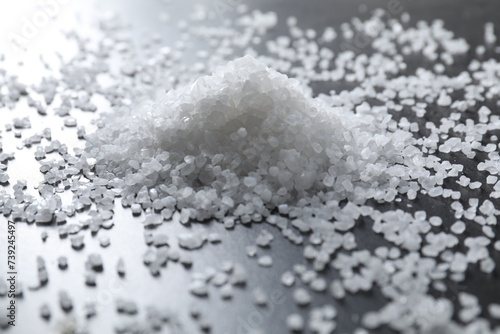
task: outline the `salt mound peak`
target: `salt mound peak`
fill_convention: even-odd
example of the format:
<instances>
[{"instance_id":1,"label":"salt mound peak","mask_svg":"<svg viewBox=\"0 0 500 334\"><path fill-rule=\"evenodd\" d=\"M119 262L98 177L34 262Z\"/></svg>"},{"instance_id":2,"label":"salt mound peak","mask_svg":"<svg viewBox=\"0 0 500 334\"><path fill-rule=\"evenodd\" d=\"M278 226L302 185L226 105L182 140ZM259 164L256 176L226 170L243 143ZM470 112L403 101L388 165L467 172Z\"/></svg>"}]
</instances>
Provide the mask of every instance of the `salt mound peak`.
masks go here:
<instances>
[{"instance_id":1,"label":"salt mound peak","mask_svg":"<svg viewBox=\"0 0 500 334\"><path fill-rule=\"evenodd\" d=\"M389 189L392 197L396 195L395 187L379 186L388 183L391 173L386 174L386 169L403 162L398 153L407 145L403 143L409 138L404 134L376 134L369 117L360 117L348 110L334 110L320 100L309 97L298 81L277 72L250 56L245 56L218 68L214 74L200 78L192 84L170 92L158 103L106 116L104 127L89 137L84 158L97 158L96 170L99 177L110 177L109 172L126 180L121 185L125 201L137 201L136 195L141 192L141 203L148 189L154 188L161 198L174 197L178 207L188 206L204 213L193 216L208 218L219 211L235 211L237 215L255 213L265 215L273 208L285 203L295 205L299 199L305 204L313 202L319 193L324 200L349 198L360 203L371 197L384 197Z\"/></svg>"},{"instance_id":2,"label":"salt mound peak","mask_svg":"<svg viewBox=\"0 0 500 334\"><path fill-rule=\"evenodd\" d=\"M275 71L251 56L246 56L219 68L213 75L199 78L194 84L169 93L162 104L151 113L155 143L164 150L198 156L213 157L219 153L225 156L219 165L240 175L255 172L265 176L263 168L276 166L287 169L298 176L307 174L307 170L312 170L329 163L324 150L333 130L337 130L342 125L334 113L325 112L326 106L319 101L307 97L299 82ZM308 189L314 182L294 178L294 187L286 182L282 182L287 188ZM286 166L278 166L280 162L284 162Z\"/></svg>"}]
</instances>

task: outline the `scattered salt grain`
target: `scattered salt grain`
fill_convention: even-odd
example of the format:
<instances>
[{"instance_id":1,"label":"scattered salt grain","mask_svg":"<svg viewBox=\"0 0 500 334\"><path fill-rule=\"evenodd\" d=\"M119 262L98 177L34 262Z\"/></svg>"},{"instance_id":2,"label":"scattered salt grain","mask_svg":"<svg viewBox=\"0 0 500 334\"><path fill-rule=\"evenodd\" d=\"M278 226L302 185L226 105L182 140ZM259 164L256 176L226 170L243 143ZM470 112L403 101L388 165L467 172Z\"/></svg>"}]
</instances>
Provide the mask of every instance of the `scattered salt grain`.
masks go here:
<instances>
[{"instance_id":1,"label":"scattered salt grain","mask_svg":"<svg viewBox=\"0 0 500 334\"><path fill-rule=\"evenodd\" d=\"M465 223L461 221L457 221L450 227L451 231L455 234L461 234L465 231L466 227Z\"/></svg>"},{"instance_id":2,"label":"scattered salt grain","mask_svg":"<svg viewBox=\"0 0 500 334\"><path fill-rule=\"evenodd\" d=\"M58 267L63 270L67 268L68 266L67 258L64 256L59 256L57 262L58 260Z\"/></svg>"},{"instance_id":3,"label":"scattered salt grain","mask_svg":"<svg viewBox=\"0 0 500 334\"><path fill-rule=\"evenodd\" d=\"M314 291L318 292L322 292L326 290L327 286L326 280L324 278L320 277L313 279L310 284L310 288Z\"/></svg>"},{"instance_id":4,"label":"scattered salt grain","mask_svg":"<svg viewBox=\"0 0 500 334\"><path fill-rule=\"evenodd\" d=\"M119 276L123 277L124 275L125 277L125 264L123 259L121 258L120 258L117 263L116 270Z\"/></svg>"},{"instance_id":5,"label":"scattered salt grain","mask_svg":"<svg viewBox=\"0 0 500 334\"><path fill-rule=\"evenodd\" d=\"M99 239L100 246L104 248L108 247L110 245L110 241L109 237L105 236L101 236Z\"/></svg>"},{"instance_id":6,"label":"scattered salt grain","mask_svg":"<svg viewBox=\"0 0 500 334\"><path fill-rule=\"evenodd\" d=\"M97 271L99 271L103 269L103 263L102 259L100 255L95 253L93 253L88 256L87 263L88 264L90 269Z\"/></svg>"},{"instance_id":7,"label":"scattered salt grain","mask_svg":"<svg viewBox=\"0 0 500 334\"><path fill-rule=\"evenodd\" d=\"M282 284L288 287L290 287L294 284L295 280L295 276L292 272L288 271L287 271L282 274L281 279Z\"/></svg>"},{"instance_id":8,"label":"scattered salt grain","mask_svg":"<svg viewBox=\"0 0 500 334\"><path fill-rule=\"evenodd\" d=\"M205 282L198 280L196 280L191 283L189 287L189 290L193 295L198 296L207 296L208 294L208 286Z\"/></svg>"},{"instance_id":9,"label":"scattered salt grain","mask_svg":"<svg viewBox=\"0 0 500 334\"><path fill-rule=\"evenodd\" d=\"M484 39L486 44L491 44L489 45L495 44L497 39L494 30L494 24L491 22L486 22L484 28Z\"/></svg>"},{"instance_id":10,"label":"scattered salt grain","mask_svg":"<svg viewBox=\"0 0 500 334\"><path fill-rule=\"evenodd\" d=\"M70 312L73 307L73 302L65 290L59 292L59 303L61 307L64 312Z\"/></svg>"},{"instance_id":11,"label":"scattered salt grain","mask_svg":"<svg viewBox=\"0 0 500 334\"><path fill-rule=\"evenodd\" d=\"M220 243L222 241L221 236L220 234L213 232L215 233L209 233L207 237L207 240L211 243Z\"/></svg>"},{"instance_id":12,"label":"scattered salt grain","mask_svg":"<svg viewBox=\"0 0 500 334\"><path fill-rule=\"evenodd\" d=\"M85 284L88 286L96 286L96 275L95 273L91 271L87 271L85 274Z\"/></svg>"},{"instance_id":13,"label":"scattered salt grain","mask_svg":"<svg viewBox=\"0 0 500 334\"><path fill-rule=\"evenodd\" d=\"M500 304L490 304L488 307L488 311L492 318L493 317L495 319L500 319Z\"/></svg>"},{"instance_id":14,"label":"scattered salt grain","mask_svg":"<svg viewBox=\"0 0 500 334\"><path fill-rule=\"evenodd\" d=\"M220 288L219 291L222 299L230 299L233 297L234 293L234 291L232 285L228 284L226 284Z\"/></svg>"},{"instance_id":15,"label":"scattered salt grain","mask_svg":"<svg viewBox=\"0 0 500 334\"><path fill-rule=\"evenodd\" d=\"M47 304L43 304L40 308L40 316L45 319L47 320L50 319L51 315L51 312L49 306Z\"/></svg>"},{"instance_id":16,"label":"scattered salt grain","mask_svg":"<svg viewBox=\"0 0 500 334\"><path fill-rule=\"evenodd\" d=\"M333 280L330 285L330 291L333 297L337 299L341 299L345 297L345 291L341 281L337 280Z\"/></svg>"},{"instance_id":17,"label":"scattered salt grain","mask_svg":"<svg viewBox=\"0 0 500 334\"><path fill-rule=\"evenodd\" d=\"M268 247L273 239L274 239L274 236L266 230L262 230L258 236L256 240L256 244L261 247Z\"/></svg>"},{"instance_id":18,"label":"scattered salt grain","mask_svg":"<svg viewBox=\"0 0 500 334\"><path fill-rule=\"evenodd\" d=\"M246 253L248 257L252 257L256 256L257 252L257 248L255 246L251 245L246 247Z\"/></svg>"},{"instance_id":19,"label":"scattered salt grain","mask_svg":"<svg viewBox=\"0 0 500 334\"><path fill-rule=\"evenodd\" d=\"M191 252L170 250L166 235L149 231L169 220L186 224L215 218L231 230L238 224L270 223L293 244L311 243L302 248L304 258L311 261L311 266L297 265L280 277L284 286L293 286L296 274L309 290L323 292L328 285L321 273L331 263L341 276L328 286L333 298L344 299L346 289L351 292L372 290L376 284L390 303L379 312L367 312L361 322L370 329L385 324L392 328L432 330L446 326L461 327L450 319L456 316L471 328L482 326L478 318L481 312L477 298L459 294L461 309L454 311L451 302L425 295L429 284L447 278L461 282L470 265L478 265L483 273L492 273L496 267L489 246L495 238L497 210L492 200L471 199L466 189L446 189L446 181L458 179L454 186L480 189L484 184L464 176L464 165L442 159L441 155L463 154L471 165L479 158L477 170L487 172L486 183L494 189L489 198L500 198L496 143L482 143L499 129L498 118L483 102L498 97L498 80L487 74L497 66L494 60L473 59L460 76L447 76L457 54L471 54L469 43L444 29L442 20L406 28L411 18L404 12L400 21L386 26L377 15L366 21L356 19L341 25L340 37L351 39L360 31L370 36L370 53L343 51L335 53L326 46L338 37L334 27L327 27L322 34L312 29L301 29L295 16L286 19L290 34L265 43L270 55L258 55L255 50L244 50L253 56L242 57L215 70L212 75L197 78L172 72L188 47L191 28L185 20L177 26L184 34L173 49L163 46L157 55L168 60L157 68L171 79L163 88L168 91L158 104L121 109L136 102L129 96L157 80L147 69L156 59L148 59L148 66L127 60L114 74L121 79L120 92L109 93L98 85L64 96L55 113L63 118L65 127L77 127L77 119L69 115L73 106L88 112L98 109L90 101L94 90L110 96L110 103L118 108L96 122L98 130L89 136L81 126L77 130L78 138L86 140L86 147L70 154L66 145L53 139L50 131L25 137L31 123L30 118L16 118L5 128L21 141L20 149L49 140L49 145L33 148L45 181L38 188L40 202L23 193L26 186L13 188L14 196L0 194L0 210L6 217L41 224L56 222L61 239L69 235L73 248L82 248L85 229L95 233L112 225L114 197L121 197L123 206L136 215L146 212L144 240L150 247L143 260L155 276L167 259L191 266ZM278 24L277 14L254 11L219 29L191 29L214 46L221 45L217 52L206 51L195 54L204 61L192 65L192 73L207 73L239 50L267 40L264 35ZM467 226L461 220L454 222L448 234L441 217L429 217L422 211L412 214L398 210L380 212L363 204L371 199L396 205L406 196L411 202L422 194L437 198L450 198L454 217L480 226L484 235L462 238ZM208 281L218 288L222 298L232 298L234 286L247 282L245 267L237 263L220 272L211 267L195 278L189 290L195 295L208 296ZM31 90L7 78L6 93L0 100L8 106L25 94L28 104L42 115L60 90L48 83L36 91L42 94L46 104L31 96ZM374 253L359 251L355 231L360 214L373 220L373 231L395 246L377 248ZM324 333L335 331L336 310L329 305L311 310L308 320L309 330ZM403 118L394 120L388 110L399 112L405 108L423 118L433 103L452 113L439 121L423 124ZM189 250L201 248L206 241L220 242L218 233L187 233L178 235L179 247ZM313 97L309 81L353 82L355 88ZM407 76L404 56L419 53L431 62L428 70L421 68ZM95 284L95 272L103 269L100 255L89 255L86 281ZM7 161L13 158L0 144L0 184L10 182ZM305 319L294 313L285 319L289 330L303 331ZM83 210L92 212L92 219L82 225L62 223ZM117 52L131 53L132 46L109 35L103 45L116 43ZM308 305L312 299L305 287L293 292L297 305ZM485 44L496 44L493 22L484 24ZM259 247L268 247L274 236L262 229L255 242ZM75 194L71 205L62 207L59 194L69 189ZM66 293L60 293L60 305L68 312L73 305ZM478 123L462 116L479 104ZM266 254L257 260L260 266L272 266L272 257ZM407 286L417 286L415 298L407 303ZM493 318L499 318L499 305L491 304L488 311ZM199 313L198 326L208 331L212 327ZM490 52L482 44L475 47L478 56ZM48 277L44 266L39 266L40 283ZM126 272L121 258L116 268L120 277ZM197 20L210 15L199 9L193 16ZM49 162L51 154L60 154L64 161ZM257 247L247 247L249 257L257 256ZM59 268L67 268L66 258L58 258ZM405 274L407 267L418 268L418 273ZM110 242L101 236L100 244L104 247ZM103 54L114 51L107 47L100 50ZM246 30L242 39L238 28ZM455 97L463 89L465 97ZM239 5L237 13L247 12ZM493 246L500 252L499 240ZM419 320L425 310L425 321Z\"/></svg>"},{"instance_id":20,"label":"scattered salt grain","mask_svg":"<svg viewBox=\"0 0 500 334\"><path fill-rule=\"evenodd\" d=\"M286 324L289 330L293 332L299 332L303 330L304 328L304 321L301 315L296 313L287 316L286 320Z\"/></svg>"},{"instance_id":21,"label":"scattered salt grain","mask_svg":"<svg viewBox=\"0 0 500 334\"><path fill-rule=\"evenodd\" d=\"M178 242L180 247L185 248L189 250L192 250L200 248L203 246L205 240L199 235L195 234L186 233L178 235Z\"/></svg>"},{"instance_id":22,"label":"scattered salt grain","mask_svg":"<svg viewBox=\"0 0 500 334\"><path fill-rule=\"evenodd\" d=\"M84 235L82 234L78 234L80 235L74 235L70 237L72 247L75 249L80 249L84 247Z\"/></svg>"},{"instance_id":23,"label":"scattered salt grain","mask_svg":"<svg viewBox=\"0 0 500 334\"><path fill-rule=\"evenodd\" d=\"M253 295L255 302L258 306L264 306L268 303L268 299L267 295L263 290L263 289L258 287L253 290Z\"/></svg>"},{"instance_id":24,"label":"scattered salt grain","mask_svg":"<svg viewBox=\"0 0 500 334\"><path fill-rule=\"evenodd\" d=\"M65 118L64 119L64 125L67 127L76 127L77 123L77 122L76 118L69 116Z\"/></svg>"}]
</instances>

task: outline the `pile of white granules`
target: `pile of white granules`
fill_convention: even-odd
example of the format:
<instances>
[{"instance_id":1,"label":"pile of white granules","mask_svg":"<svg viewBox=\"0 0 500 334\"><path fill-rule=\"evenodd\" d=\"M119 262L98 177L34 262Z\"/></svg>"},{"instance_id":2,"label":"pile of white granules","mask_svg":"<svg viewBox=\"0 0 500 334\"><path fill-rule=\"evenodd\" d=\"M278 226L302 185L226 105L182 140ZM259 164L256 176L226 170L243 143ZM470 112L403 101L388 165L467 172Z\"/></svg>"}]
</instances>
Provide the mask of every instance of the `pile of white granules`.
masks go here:
<instances>
[{"instance_id":1,"label":"pile of white granules","mask_svg":"<svg viewBox=\"0 0 500 334\"><path fill-rule=\"evenodd\" d=\"M209 244L224 243L224 237L207 227L206 233L194 232L187 226L217 222L230 231L243 224L259 231L256 240L244 250L264 270L273 270L278 257L270 245L281 237L300 247L304 258L276 276L299 310L279 320L283 332L337 333L337 314L351 296L375 291L384 297L384 306L361 315L353 334L393 331L404 333L500 333L500 295L485 303L471 291L453 291L457 299L443 297L452 283L466 286L471 272L482 275L498 286L500 244L497 221L500 192L499 129L500 62L493 23L485 24L485 43L474 47L445 28L443 21L412 22L408 14L387 21L379 10L365 21L360 19L321 31L302 29L296 17L281 18L275 13L252 12L240 4L237 19L219 24L211 8L197 6L189 20L178 22L179 40L169 46L156 36L137 45L126 36L128 28L116 17L105 18L91 43L74 31L66 36L78 49L72 60L61 60L59 70L52 69L36 84L25 84L7 69L0 71L0 106L2 115L0 137L0 213L17 224L35 222L44 242L50 229L56 229L63 242L76 251L85 251L85 235L97 235L101 248L114 247L108 236L99 234L121 223L114 218L118 209L142 218L148 250L142 258L154 278L169 270L167 263L182 263L188 270L196 261L196 253ZM192 281L179 288L188 290L195 298L221 298L229 303L238 303L234 289L249 290L247 268L236 257L220 267L192 273ZM115 299L117 313L128 315L147 314L146 320L115 325L116 333L151 333L172 330L172 320L153 306L143 311L133 300ZM83 289L99 288L99 275L107 263L106 255L93 252L86 257ZM40 174L39 184L13 176L16 156L28 152ZM199 308L184 310L202 331L218 333L217 320L204 316ZM51 127L37 128L38 119L56 119L80 144L73 147ZM351 41L362 32L372 40L367 48L338 51L334 46ZM73 308L71 285L61 287L56 306L68 314ZM37 257L39 289L44 289L51 275L41 254L30 254ZM374 238L382 242L372 250L356 240L361 225ZM269 292L260 286L249 292L258 308L269 304ZM182 224L185 232L170 236L156 231L159 225ZM91 321L100 314L90 302L79 317ZM118 277L126 277L127 257L113 264ZM470 53L476 57L457 72L455 59ZM50 323L55 306L41 305L40 316ZM314 83L343 88L319 94L311 88ZM32 115L18 116L8 110L27 105ZM71 270L63 251L56 264L60 270ZM406 63L408 56L425 60L416 70ZM426 203L441 203L448 210L445 216ZM272 32L280 24L288 32L275 38ZM328 303L317 304L315 297L329 295ZM0 301L5 295L4 279L0 276ZM88 113L95 113L93 123L82 121ZM253 328L251 333L270 333L263 328ZM207 45L205 49L194 47L200 39ZM35 289L21 293L28 301ZM85 324L73 333L85 333Z\"/></svg>"}]
</instances>

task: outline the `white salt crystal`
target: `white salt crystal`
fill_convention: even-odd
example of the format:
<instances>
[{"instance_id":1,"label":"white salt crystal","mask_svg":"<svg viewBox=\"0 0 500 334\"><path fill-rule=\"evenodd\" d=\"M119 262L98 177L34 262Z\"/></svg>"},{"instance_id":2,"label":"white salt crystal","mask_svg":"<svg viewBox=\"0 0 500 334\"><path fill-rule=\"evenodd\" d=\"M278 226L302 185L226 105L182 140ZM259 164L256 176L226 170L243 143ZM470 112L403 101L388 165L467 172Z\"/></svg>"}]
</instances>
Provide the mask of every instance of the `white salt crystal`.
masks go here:
<instances>
[{"instance_id":1,"label":"white salt crystal","mask_svg":"<svg viewBox=\"0 0 500 334\"><path fill-rule=\"evenodd\" d=\"M303 330L304 328L304 321L301 315L296 313L287 316L286 320L286 324L289 330L293 332L299 332Z\"/></svg>"},{"instance_id":2,"label":"white salt crystal","mask_svg":"<svg viewBox=\"0 0 500 334\"><path fill-rule=\"evenodd\" d=\"M295 303L300 306L304 306L308 305L311 301L311 297L309 293L303 288L296 288L298 289L294 290L293 297Z\"/></svg>"},{"instance_id":3,"label":"white salt crystal","mask_svg":"<svg viewBox=\"0 0 500 334\"><path fill-rule=\"evenodd\" d=\"M256 240L256 244L261 247L268 247L273 239L274 239L274 236L266 230L262 230L258 236Z\"/></svg>"},{"instance_id":4,"label":"white salt crystal","mask_svg":"<svg viewBox=\"0 0 500 334\"><path fill-rule=\"evenodd\" d=\"M467 323L472 321L480 314L481 310L481 308L477 306L473 306L473 307L461 309L458 314L459 318L462 322Z\"/></svg>"},{"instance_id":5,"label":"white salt crystal","mask_svg":"<svg viewBox=\"0 0 500 334\"><path fill-rule=\"evenodd\" d=\"M76 235L70 237L72 247L75 249L79 249L83 247L84 245L84 235Z\"/></svg>"},{"instance_id":6,"label":"white salt crystal","mask_svg":"<svg viewBox=\"0 0 500 334\"><path fill-rule=\"evenodd\" d=\"M76 118L69 116L65 118L64 119L64 125L67 127L75 127L77 125L77 121Z\"/></svg>"},{"instance_id":7,"label":"white salt crystal","mask_svg":"<svg viewBox=\"0 0 500 334\"><path fill-rule=\"evenodd\" d=\"M212 284L213 284L216 286L222 286L226 284L229 278L229 277L226 273L222 272L218 272L213 276L212 280Z\"/></svg>"},{"instance_id":8,"label":"white salt crystal","mask_svg":"<svg viewBox=\"0 0 500 334\"><path fill-rule=\"evenodd\" d=\"M232 285L228 284L226 284L219 289L219 291L222 299L229 299L233 297L234 293Z\"/></svg>"},{"instance_id":9,"label":"white salt crystal","mask_svg":"<svg viewBox=\"0 0 500 334\"><path fill-rule=\"evenodd\" d=\"M268 267L272 266L273 262L271 256L267 255L262 255L258 260L258 264L263 267Z\"/></svg>"},{"instance_id":10,"label":"white salt crystal","mask_svg":"<svg viewBox=\"0 0 500 334\"><path fill-rule=\"evenodd\" d=\"M245 269L242 265L237 263L234 267L232 274L231 280L232 284L238 285L245 284L247 280L247 274Z\"/></svg>"},{"instance_id":11,"label":"white salt crystal","mask_svg":"<svg viewBox=\"0 0 500 334\"><path fill-rule=\"evenodd\" d=\"M289 271L287 271L282 274L281 279L282 284L288 287L292 286L293 285L295 281L295 277L293 273Z\"/></svg>"},{"instance_id":12,"label":"white salt crystal","mask_svg":"<svg viewBox=\"0 0 500 334\"><path fill-rule=\"evenodd\" d=\"M110 237L105 236L101 236L99 239L99 243L101 246L102 247L108 247L110 243L109 238Z\"/></svg>"},{"instance_id":13,"label":"white salt crystal","mask_svg":"<svg viewBox=\"0 0 500 334\"><path fill-rule=\"evenodd\" d=\"M89 254L87 262L91 269L96 270L102 270L103 264L103 263L102 259L100 255L95 253Z\"/></svg>"},{"instance_id":14,"label":"white salt crystal","mask_svg":"<svg viewBox=\"0 0 500 334\"><path fill-rule=\"evenodd\" d=\"M219 233L215 233L215 232L213 233L209 233L207 237L207 240L211 243L220 243L222 239L221 240L221 235Z\"/></svg>"},{"instance_id":15,"label":"white salt crystal","mask_svg":"<svg viewBox=\"0 0 500 334\"><path fill-rule=\"evenodd\" d=\"M63 311L68 312L73 308L73 303L66 291L60 291L59 294L59 302L61 307Z\"/></svg>"},{"instance_id":16,"label":"white salt crystal","mask_svg":"<svg viewBox=\"0 0 500 334\"><path fill-rule=\"evenodd\" d=\"M199 235L197 234L185 233L181 233L183 234L178 235L178 243L180 247L192 250L200 248L203 246L205 240Z\"/></svg>"},{"instance_id":17,"label":"white salt crystal","mask_svg":"<svg viewBox=\"0 0 500 334\"><path fill-rule=\"evenodd\" d=\"M138 215L142 213L142 209L140 205L138 204L132 204L131 209L133 214Z\"/></svg>"},{"instance_id":18,"label":"white salt crystal","mask_svg":"<svg viewBox=\"0 0 500 334\"><path fill-rule=\"evenodd\" d=\"M257 184L257 180L253 177L245 177L243 181L245 185L246 186L250 188L256 186Z\"/></svg>"},{"instance_id":19,"label":"white salt crystal","mask_svg":"<svg viewBox=\"0 0 500 334\"><path fill-rule=\"evenodd\" d=\"M484 28L484 37L485 43L490 44L495 44L497 39L494 30L494 24L491 22L486 22Z\"/></svg>"},{"instance_id":20,"label":"white salt crystal","mask_svg":"<svg viewBox=\"0 0 500 334\"><path fill-rule=\"evenodd\" d=\"M247 256L252 257L256 256L257 252L257 248L255 246L251 245L252 246L247 246L246 248L246 252Z\"/></svg>"},{"instance_id":21,"label":"white salt crystal","mask_svg":"<svg viewBox=\"0 0 500 334\"><path fill-rule=\"evenodd\" d=\"M40 209L35 216L35 221L42 224L49 223L52 221L53 217L53 213L48 209Z\"/></svg>"},{"instance_id":22,"label":"white salt crystal","mask_svg":"<svg viewBox=\"0 0 500 334\"><path fill-rule=\"evenodd\" d=\"M267 294L260 288L258 287L253 290L253 295L255 302L258 306L263 306L267 304L268 300Z\"/></svg>"},{"instance_id":23,"label":"white salt crystal","mask_svg":"<svg viewBox=\"0 0 500 334\"><path fill-rule=\"evenodd\" d=\"M429 218L429 221L432 226L441 226L442 224L442 220L441 218L437 216L434 216Z\"/></svg>"},{"instance_id":24,"label":"white salt crystal","mask_svg":"<svg viewBox=\"0 0 500 334\"><path fill-rule=\"evenodd\" d=\"M189 287L189 290L193 295L198 296L207 296L208 294L208 286L206 283L206 282L200 280L196 280L192 282Z\"/></svg>"},{"instance_id":25,"label":"white salt crystal","mask_svg":"<svg viewBox=\"0 0 500 334\"><path fill-rule=\"evenodd\" d=\"M67 258L63 256L59 256L61 257L58 257L58 267L61 269L66 269L68 265L67 260Z\"/></svg>"},{"instance_id":26,"label":"white salt crystal","mask_svg":"<svg viewBox=\"0 0 500 334\"><path fill-rule=\"evenodd\" d=\"M320 292L325 291L327 287L327 284L325 279L321 277L319 277L314 279L313 279L310 284L310 286L313 291Z\"/></svg>"},{"instance_id":27,"label":"white salt crystal","mask_svg":"<svg viewBox=\"0 0 500 334\"><path fill-rule=\"evenodd\" d=\"M125 274L125 264L123 259L121 258L117 261L116 270L119 276L124 276Z\"/></svg>"},{"instance_id":28,"label":"white salt crystal","mask_svg":"<svg viewBox=\"0 0 500 334\"><path fill-rule=\"evenodd\" d=\"M457 221L450 228L453 233L457 234L461 234L465 231L466 227L465 223L461 221Z\"/></svg>"},{"instance_id":29,"label":"white salt crystal","mask_svg":"<svg viewBox=\"0 0 500 334\"><path fill-rule=\"evenodd\" d=\"M43 304L40 308L40 316L45 319L49 319L51 316L51 312L49 306L47 304Z\"/></svg>"},{"instance_id":30,"label":"white salt crystal","mask_svg":"<svg viewBox=\"0 0 500 334\"><path fill-rule=\"evenodd\" d=\"M482 231L488 238L493 239L495 238L495 233L492 227L490 226L482 226Z\"/></svg>"},{"instance_id":31,"label":"white salt crystal","mask_svg":"<svg viewBox=\"0 0 500 334\"><path fill-rule=\"evenodd\" d=\"M356 18L340 26L343 38L354 39L359 31L371 37L367 50L333 52L322 44L334 41L338 33L328 26L317 42L315 29L300 29L295 17L288 18L289 35L268 40L266 33L277 25L277 14L256 11L240 17L234 24L224 21L224 28L199 28L199 36L218 49L194 53L201 60L189 68L181 62L191 42L187 21L178 22L183 34L174 49L163 47L146 61L129 59L114 71L120 87L111 94L96 81L83 91L67 92L47 81L32 90L46 98L43 105L27 89L6 76L1 105L8 108L24 94L28 104L43 115L57 94L62 100L56 111L67 127L77 126L77 119L68 114L74 107L91 112L97 109L91 102L93 91L104 95L117 110L95 122L99 129L88 137L82 127L77 130L78 137L86 140L86 148L69 153L67 145L51 139L50 133L24 135L31 126L30 118L14 118L12 139L20 141L19 149L48 140L48 145L35 147L34 158L40 160L44 180L37 189L44 201L29 197L23 185L15 185L0 195L0 211L14 220L42 223L62 223L81 210L90 210L92 218L82 225L70 224L58 228L61 238L69 234L73 246L83 241L80 228L89 228L93 232L112 227L114 201L117 196L136 216L146 212L144 228L156 227L168 219L185 224L215 219L231 230L237 224L270 223L289 241L298 245L310 241L302 250L311 267L299 264L280 278L285 286L293 286L296 274L312 291L325 291L326 285L322 271L331 262L342 276L329 285L333 298L344 298L345 292L368 291L376 284L389 302L380 312L367 312L361 322L370 329L385 324L388 328L430 331L447 326L455 315L473 329L483 327L477 300L469 296L458 296L464 307L454 313L452 302L427 296L428 286L437 280L463 280L469 265L478 263L480 271L491 274L496 266L490 254L498 212L491 198L500 198L498 179L498 144L493 132L499 129L498 118L483 102L496 100L500 92L494 73L495 62L475 59L458 75L449 74L457 56L469 52L469 43L444 29L441 19L429 24L423 21L410 28L396 21L383 25L379 14L365 21ZM411 201L421 194L452 199L454 217L481 226L482 235L463 239L454 235L465 233L465 222L455 221L447 234L442 218L418 212L413 215L401 210L378 211L364 203L371 199L397 206L403 194ZM229 265L220 271L210 267L194 276L190 291L197 295L208 295L207 281L219 288L222 299L233 296L232 284L244 284L248 278L242 264ZM169 249L166 234L145 232L146 245L152 245L143 259L153 274L159 274L160 266L170 260L192 265L194 256ZM477 171L485 172L488 196L472 199L469 193L444 188L449 179L458 178L457 184L472 189L483 188L482 180L473 182L463 174L465 166L453 163L456 153L478 161ZM360 215L373 220L372 229L395 247L378 247L373 253L356 251L355 231ZM311 309L307 329L325 334L335 330L336 309L329 306ZM209 71L239 50L258 56L250 46L264 41L268 51L267 56L240 58L187 85L199 73ZM178 236L179 247L197 250L207 241L220 242L217 232L200 234L185 233ZM354 88L315 98L309 82L318 81L354 84ZM169 93L150 105L135 106L135 96L155 82ZM131 44L109 33L97 52L106 54L118 51L133 55ZM405 117L392 118L393 112L410 111L422 118L435 103L446 113L420 128L421 123ZM0 184L10 182L7 161L13 159L0 141ZM430 61L428 69L407 69L406 55L421 56ZM89 257L87 283L95 284L95 270L102 270L102 259ZM70 66L83 81L88 65L77 67L87 58L84 51ZM307 306L313 299L302 287L294 292L295 303ZM286 318L290 330L304 330L304 319L296 314ZM257 237L256 245L269 246L274 237L264 229ZM496 43L493 23L486 23L485 43ZM73 191L74 201L63 208L58 194ZM74 87L72 75L65 70L61 78L64 87ZM192 15L197 21L213 15L204 8ZM272 266L272 258L267 254L258 259L259 265ZM410 303L399 293L415 286ZM465 115L479 106L477 123ZM122 309L137 312L135 303L122 302ZM197 313L200 328L210 329L210 324ZM264 65L265 63L298 79L289 79ZM51 154L62 155L61 163L48 161ZM479 56L490 50L481 45L475 49ZM257 249L250 245L246 254L256 257ZM118 261L117 272L124 273L123 260ZM403 13L400 21L408 24L409 14ZM108 61L101 57L98 66L107 67ZM406 274L407 268L418 268L418 273ZM47 271L40 270L40 282ZM239 5L236 13L247 11ZM149 40L144 49L152 51ZM493 247L500 250L498 240Z\"/></svg>"},{"instance_id":32,"label":"white salt crystal","mask_svg":"<svg viewBox=\"0 0 500 334\"><path fill-rule=\"evenodd\" d=\"M91 271L87 271L85 274L85 284L89 286L95 286L96 284L96 277L95 273Z\"/></svg>"},{"instance_id":33,"label":"white salt crystal","mask_svg":"<svg viewBox=\"0 0 500 334\"><path fill-rule=\"evenodd\" d=\"M492 317L495 319L500 319L500 304L492 304L488 305L488 311L491 317Z\"/></svg>"},{"instance_id":34,"label":"white salt crystal","mask_svg":"<svg viewBox=\"0 0 500 334\"><path fill-rule=\"evenodd\" d=\"M8 182L10 177L9 176L8 174L0 171L0 183L6 183Z\"/></svg>"},{"instance_id":35,"label":"white salt crystal","mask_svg":"<svg viewBox=\"0 0 500 334\"><path fill-rule=\"evenodd\" d=\"M478 181L474 182L471 182L469 185L470 189L477 189L481 187L482 185L482 183Z\"/></svg>"}]
</instances>

